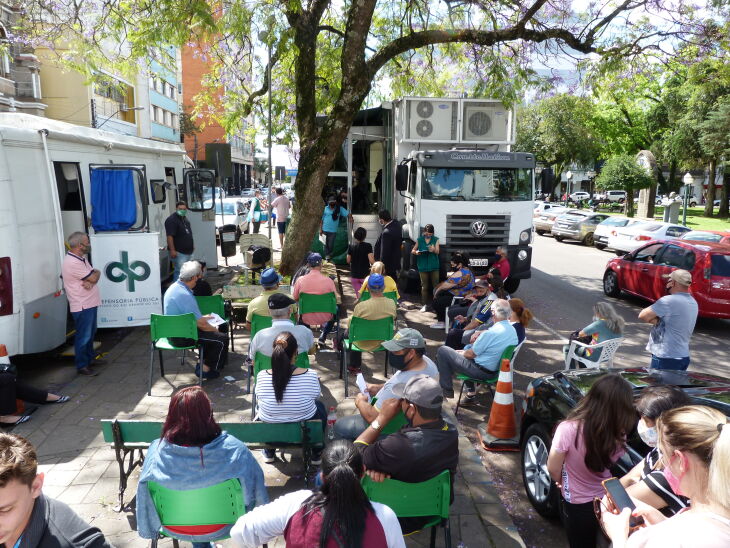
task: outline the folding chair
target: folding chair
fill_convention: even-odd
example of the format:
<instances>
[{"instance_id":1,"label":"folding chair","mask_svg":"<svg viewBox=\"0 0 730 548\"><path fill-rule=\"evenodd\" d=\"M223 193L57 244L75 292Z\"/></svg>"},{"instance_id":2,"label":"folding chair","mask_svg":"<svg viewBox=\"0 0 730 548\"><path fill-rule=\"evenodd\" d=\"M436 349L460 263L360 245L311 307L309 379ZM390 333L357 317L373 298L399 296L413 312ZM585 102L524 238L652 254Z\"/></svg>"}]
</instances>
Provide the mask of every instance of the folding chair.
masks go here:
<instances>
[{"instance_id":1,"label":"folding chair","mask_svg":"<svg viewBox=\"0 0 730 548\"><path fill-rule=\"evenodd\" d=\"M493 387L498 381L502 360L506 359L510 360L510 366L511 368L518 352L524 342L521 343L516 346L508 346L504 351L499 361L500 367L495 373L495 377L488 379L476 379L468 376L468 375L460 373L456 375L457 379L462 381L458 399L454 414L457 415L460 407L465 384L465 382L471 382L477 385L487 386L492 394L493 396Z\"/></svg>"},{"instance_id":2,"label":"folding chair","mask_svg":"<svg viewBox=\"0 0 730 548\"><path fill-rule=\"evenodd\" d=\"M251 377L253 377L253 385L251 415L252 421L255 416L256 401L255 386L256 375L263 370L268 370L272 368L271 357L257 351L254 358L252 374L249 375L249 393L251 393ZM295 363L297 367L308 369L310 364L307 351L298 353Z\"/></svg>"},{"instance_id":3,"label":"folding chair","mask_svg":"<svg viewBox=\"0 0 730 548\"><path fill-rule=\"evenodd\" d=\"M231 351L234 351L233 329L231 321L231 314L228 314L225 301L222 295L213 295L211 296L196 296L195 298L201 313L201 314L205 315L213 313L217 314L228 322Z\"/></svg>"},{"instance_id":4,"label":"folding chair","mask_svg":"<svg viewBox=\"0 0 730 548\"><path fill-rule=\"evenodd\" d=\"M386 350L380 344L375 350L363 350L357 344L358 341L385 341L393 338L394 328L394 318L389 316L378 320L369 320L353 316L350 321L348 338L342 340L342 349L340 353L340 378L344 379L345 391L345 398L349 395L347 368L347 351L366 352L371 352L373 353ZM388 353L385 351L385 375L387 378Z\"/></svg>"},{"instance_id":5,"label":"folding chair","mask_svg":"<svg viewBox=\"0 0 730 548\"><path fill-rule=\"evenodd\" d=\"M197 322L193 313L178 315L163 315L151 314L150 321L150 339L151 337L148 395L151 395L153 375L154 357L155 350L159 351L160 373L164 378L163 350L170 351L182 350L181 366L184 364L185 350L192 349L199 349L199 385L202 385L203 367L203 349L198 340ZM186 346L176 346L169 339L178 338L190 339L193 344Z\"/></svg>"},{"instance_id":6,"label":"folding chair","mask_svg":"<svg viewBox=\"0 0 730 548\"><path fill-rule=\"evenodd\" d=\"M444 544L445 548L451 548L451 537L449 513L450 509L451 487L450 472L446 470L429 480L418 483L408 483L391 479L387 479L382 482L375 482L366 474L360 482L366 494L371 501L382 503L390 507L399 518L412 517L434 517L426 524L421 529L432 527L430 544L431 548L436 548L436 526L442 526L444 530Z\"/></svg>"},{"instance_id":7,"label":"folding chair","mask_svg":"<svg viewBox=\"0 0 730 548\"><path fill-rule=\"evenodd\" d=\"M311 313L331 313L335 322L334 339L336 342L339 329L339 318L337 300L334 292L322 294L299 293L299 320L304 314Z\"/></svg>"},{"instance_id":8,"label":"folding chair","mask_svg":"<svg viewBox=\"0 0 730 548\"><path fill-rule=\"evenodd\" d=\"M614 355L625 338L620 337L607 340L601 343L593 345L584 344L576 340L571 341L569 349L565 357L565 370L570 369L571 360L582 363L588 368L612 367ZM582 348L593 353L600 349L600 355L597 360L591 360L589 356L579 355L576 352L578 348Z\"/></svg>"}]
</instances>

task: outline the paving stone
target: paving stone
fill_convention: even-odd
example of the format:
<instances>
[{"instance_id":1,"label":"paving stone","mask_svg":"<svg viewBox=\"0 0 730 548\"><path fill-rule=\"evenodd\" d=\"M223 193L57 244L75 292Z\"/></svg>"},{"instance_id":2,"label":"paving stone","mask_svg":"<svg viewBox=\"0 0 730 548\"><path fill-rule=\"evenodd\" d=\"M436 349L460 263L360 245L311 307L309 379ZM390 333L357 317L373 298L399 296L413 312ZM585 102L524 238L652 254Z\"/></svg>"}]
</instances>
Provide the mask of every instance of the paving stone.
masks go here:
<instances>
[{"instance_id":1,"label":"paving stone","mask_svg":"<svg viewBox=\"0 0 730 548\"><path fill-rule=\"evenodd\" d=\"M492 503L488 504L477 504L477 508L479 513L488 525L505 526L512 526L513 523L511 518L504 507L501 503Z\"/></svg>"},{"instance_id":2,"label":"paving stone","mask_svg":"<svg viewBox=\"0 0 730 548\"><path fill-rule=\"evenodd\" d=\"M44 480L44 485L55 486L59 486L66 487L72 484L75 477L79 474L79 470L54 470L53 474L47 475Z\"/></svg>"},{"instance_id":3,"label":"paving stone","mask_svg":"<svg viewBox=\"0 0 730 548\"><path fill-rule=\"evenodd\" d=\"M81 484L74 484L67 487L59 496L53 497L67 504L77 503L83 499L93 487L93 483Z\"/></svg>"},{"instance_id":4,"label":"paving stone","mask_svg":"<svg viewBox=\"0 0 730 548\"><path fill-rule=\"evenodd\" d=\"M457 546L461 542L467 547L472 548L489 546L491 540L487 531L479 516L475 515L458 515L459 529L460 527L458 538L457 536L452 545Z\"/></svg>"},{"instance_id":5,"label":"paving stone","mask_svg":"<svg viewBox=\"0 0 730 548\"><path fill-rule=\"evenodd\" d=\"M102 476L107 477L111 477L106 472L108 468L113 464L111 462L103 462L96 463L90 463L85 466L74 480L73 484L95 484Z\"/></svg>"},{"instance_id":6,"label":"paving stone","mask_svg":"<svg viewBox=\"0 0 730 548\"><path fill-rule=\"evenodd\" d=\"M488 533L496 547L501 548L509 548L526 547L515 527L502 527L488 526Z\"/></svg>"}]
</instances>

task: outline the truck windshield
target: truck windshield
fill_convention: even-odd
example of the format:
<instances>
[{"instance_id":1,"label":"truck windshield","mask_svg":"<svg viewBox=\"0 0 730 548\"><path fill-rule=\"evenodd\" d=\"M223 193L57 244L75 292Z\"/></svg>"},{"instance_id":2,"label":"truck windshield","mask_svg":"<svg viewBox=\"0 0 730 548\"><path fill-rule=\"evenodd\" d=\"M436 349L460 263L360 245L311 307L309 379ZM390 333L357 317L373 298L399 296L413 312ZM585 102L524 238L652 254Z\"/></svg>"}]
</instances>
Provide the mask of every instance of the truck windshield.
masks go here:
<instances>
[{"instance_id":1,"label":"truck windshield","mask_svg":"<svg viewBox=\"0 0 730 548\"><path fill-rule=\"evenodd\" d=\"M422 187L422 198L434 200L496 201L515 201L532 200L532 170L525 168L469 169L438 168L426 167L423 172L424 176Z\"/></svg>"}]
</instances>

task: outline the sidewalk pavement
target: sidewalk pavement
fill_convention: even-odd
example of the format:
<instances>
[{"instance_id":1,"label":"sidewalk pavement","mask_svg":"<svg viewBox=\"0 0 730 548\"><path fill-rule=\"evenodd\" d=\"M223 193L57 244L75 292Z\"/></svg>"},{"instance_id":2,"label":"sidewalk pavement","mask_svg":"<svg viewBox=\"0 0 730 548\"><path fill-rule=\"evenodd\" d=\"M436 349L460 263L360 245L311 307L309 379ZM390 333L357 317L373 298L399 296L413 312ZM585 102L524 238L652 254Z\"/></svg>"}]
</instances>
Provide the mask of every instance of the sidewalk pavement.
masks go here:
<instances>
[{"instance_id":1,"label":"sidewalk pavement","mask_svg":"<svg viewBox=\"0 0 730 548\"><path fill-rule=\"evenodd\" d=\"M126 509L120 513L113 511L117 501L119 470L113 451L103 440L99 420L111 418L164 421L170 397L176 389L196 384L193 359L189 357L184 365L169 352L165 361L166 378L160 378L156 357L152 396L147 396L149 357L149 336L147 328L136 328L105 355L108 364L101 367L98 377L76 377L60 391L72 397L66 404L41 406L34 414L32 420L17 427L12 431L29 439L37 449L41 471L45 473L44 493L67 503L85 519L101 529L116 547L141 547L150 544L136 534L134 500L139 468L131 476L125 496ZM524 546L475 448L460 428L459 448L460 456L455 488L455 499L451 509L452 546L468 548ZM250 419L251 397L246 394L246 373L243 364L244 353L248 346L248 333L240 328L234 335L235 352L230 354L223 376L232 376L236 380L229 382L221 378L204 382L203 386L213 401L216 419L221 422L245 421ZM313 363L319 373L322 384L323 400L327 407L336 406L339 417L355 412L353 397L345 399L343 382L338 378L338 356L333 350L318 352ZM264 471L270 498L305 487L300 453L286 453L286 462L279 460L273 464L264 464L258 451L256 456ZM363 370L367 380L382 379L382 356L365 355L363 361ZM214 287L228 282L238 269L229 258L230 268L222 268L219 275L211 275L211 283ZM425 531L407 538L408 547L430 546L430 531ZM350 311L354 297L350 283L343 283L344 301ZM436 546L444 546L443 532L438 530ZM283 539L268 545L273 548L284 547ZM231 539L219 542L223 547L235 546ZM450 406L446 404L445 411L456 425ZM350 393L356 393L353 378ZM163 540L161 546L171 545L171 541Z\"/></svg>"}]
</instances>

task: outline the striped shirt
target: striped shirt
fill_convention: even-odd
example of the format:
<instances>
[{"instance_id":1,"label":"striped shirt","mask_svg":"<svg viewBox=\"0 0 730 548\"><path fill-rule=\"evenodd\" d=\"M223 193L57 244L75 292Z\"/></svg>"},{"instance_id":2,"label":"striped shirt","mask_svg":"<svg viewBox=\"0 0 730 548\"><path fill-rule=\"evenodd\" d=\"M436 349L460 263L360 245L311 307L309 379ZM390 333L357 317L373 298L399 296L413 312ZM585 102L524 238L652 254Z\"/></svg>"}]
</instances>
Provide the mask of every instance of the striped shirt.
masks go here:
<instances>
[{"instance_id":1,"label":"striped shirt","mask_svg":"<svg viewBox=\"0 0 730 548\"><path fill-rule=\"evenodd\" d=\"M273 383L273 377L270 370L261 371L257 376L255 389L258 408L258 417L261 421L274 423L295 422L313 418L316 412L315 400L319 397L321 390L318 374L312 368L303 373L292 375L284 391L283 398L280 403L276 401Z\"/></svg>"},{"instance_id":2,"label":"striped shirt","mask_svg":"<svg viewBox=\"0 0 730 548\"><path fill-rule=\"evenodd\" d=\"M661 510L665 515L670 516L675 515L685 508L689 507L689 501L686 497L675 494L666 479L663 470L657 469L661 455L656 446L645 456L641 478L646 484L648 488L665 502L667 506Z\"/></svg>"}]
</instances>

